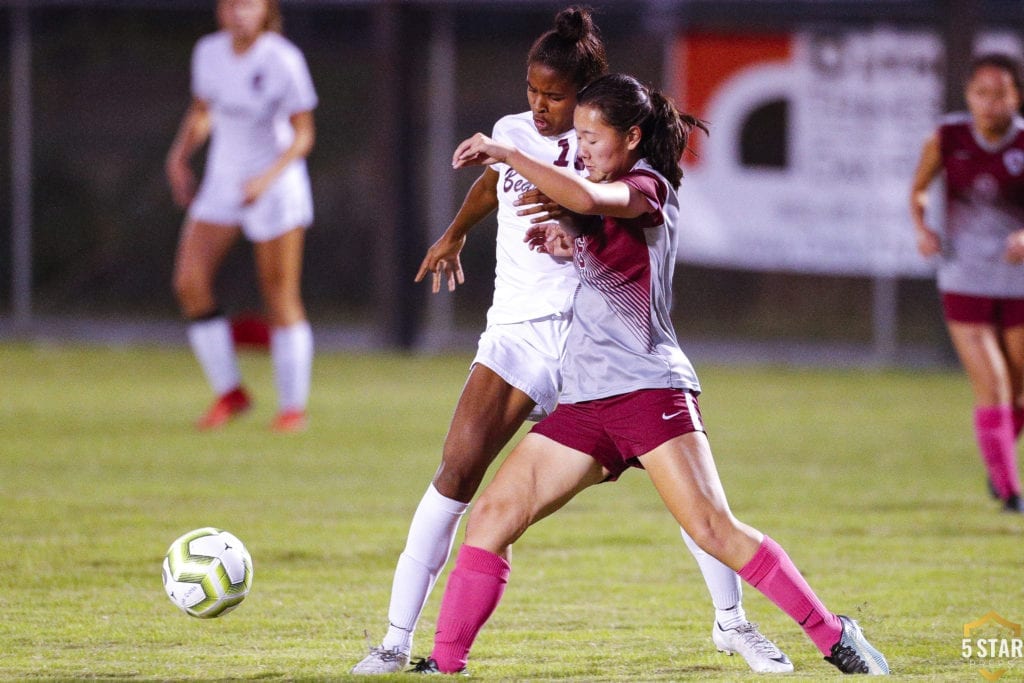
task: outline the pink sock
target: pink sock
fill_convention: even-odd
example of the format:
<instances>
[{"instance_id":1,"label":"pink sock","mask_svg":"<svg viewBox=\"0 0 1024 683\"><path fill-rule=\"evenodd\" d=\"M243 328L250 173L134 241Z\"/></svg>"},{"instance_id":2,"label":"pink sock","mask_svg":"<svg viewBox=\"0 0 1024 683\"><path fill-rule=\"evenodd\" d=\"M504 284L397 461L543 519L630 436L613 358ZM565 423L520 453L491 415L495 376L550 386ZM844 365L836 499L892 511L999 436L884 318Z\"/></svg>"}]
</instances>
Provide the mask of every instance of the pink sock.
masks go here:
<instances>
[{"instance_id":1,"label":"pink sock","mask_svg":"<svg viewBox=\"0 0 1024 683\"><path fill-rule=\"evenodd\" d=\"M841 639L842 626L838 617L825 608L782 548L768 536L764 536L763 542L749 562L739 572L739 576L759 590L800 625L822 653L827 656L831 654L831 647Z\"/></svg>"},{"instance_id":2,"label":"pink sock","mask_svg":"<svg viewBox=\"0 0 1024 683\"><path fill-rule=\"evenodd\" d=\"M510 565L501 557L483 549L463 544L460 548L454 569L448 579L437 622L434 645L431 657L436 661L440 671L446 673L457 672L466 666L470 649L479 632L496 608L504 592L510 572Z\"/></svg>"},{"instance_id":3,"label":"pink sock","mask_svg":"<svg viewBox=\"0 0 1024 683\"><path fill-rule=\"evenodd\" d=\"M1014 420L1013 409L1008 405L975 408L974 415L975 432L979 448L993 486L1000 497L1004 500L1010 496L1020 494L1020 485L1016 460L1016 441L1014 437Z\"/></svg>"},{"instance_id":4,"label":"pink sock","mask_svg":"<svg viewBox=\"0 0 1024 683\"><path fill-rule=\"evenodd\" d=\"M1024 430L1024 408L1018 406L1014 406L1012 411L1014 432L1015 438L1020 438L1022 430Z\"/></svg>"}]
</instances>

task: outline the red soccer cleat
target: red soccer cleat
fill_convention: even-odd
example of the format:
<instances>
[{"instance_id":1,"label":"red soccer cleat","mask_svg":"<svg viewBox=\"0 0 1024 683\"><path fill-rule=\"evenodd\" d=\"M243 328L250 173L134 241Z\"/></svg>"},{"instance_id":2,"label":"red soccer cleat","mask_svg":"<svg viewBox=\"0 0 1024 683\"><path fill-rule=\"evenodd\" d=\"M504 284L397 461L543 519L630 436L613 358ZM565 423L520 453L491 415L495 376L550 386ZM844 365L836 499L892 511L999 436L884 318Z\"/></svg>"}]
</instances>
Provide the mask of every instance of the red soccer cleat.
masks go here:
<instances>
[{"instance_id":1,"label":"red soccer cleat","mask_svg":"<svg viewBox=\"0 0 1024 683\"><path fill-rule=\"evenodd\" d=\"M306 414L303 410L285 410L278 414L274 420L271 426L272 431L280 433L293 433L305 431L308 425Z\"/></svg>"},{"instance_id":2,"label":"red soccer cleat","mask_svg":"<svg viewBox=\"0 0 1024 683\"><path fill-rule=\"evenodd\" d=\"M238 387L219 397L203 417L197 422L197 428L201 431L215 430L223 426L233 418L248 410L252 406L248 395L242 387Z\"/></svg>"}]
</instances>

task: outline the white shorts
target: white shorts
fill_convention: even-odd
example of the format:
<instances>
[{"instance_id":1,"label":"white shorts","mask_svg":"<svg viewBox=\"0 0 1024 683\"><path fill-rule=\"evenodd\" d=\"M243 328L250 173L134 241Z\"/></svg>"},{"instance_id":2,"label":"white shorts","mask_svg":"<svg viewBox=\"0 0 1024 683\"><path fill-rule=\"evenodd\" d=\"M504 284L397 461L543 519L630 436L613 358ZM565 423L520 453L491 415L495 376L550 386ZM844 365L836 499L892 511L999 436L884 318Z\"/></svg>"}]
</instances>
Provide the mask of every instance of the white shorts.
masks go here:
<instances>
[{"instance_id":1,"label":"white shorts","mask_svg":"<svg viewBox=\"0 0 1024 683\"><path fill-rule=\"evenodd\" d=\"M197 195L189 209L189 217L193 220L223 225L240 226L248 240L255 242L261 242L273 239L297 227L307 228L313 220L313 205L309 178L304 166L292 166L284 171L258 200L248 207L242 204L242 188L244 180L233 174L209 174L204 178Z\"/></svg>"},{"instance_id":2,"label":"white shorts","mask_svg":"<svg viewBox=\"0 0 1024 683\"><path fill-rule=\"evenodd\" d=\"M569 312L564 314L516 323L490 325L481 335L473 364L481 364L492 370L509 384L527 394L537 405L528 419L539 420L555 409L561 388L561 365L572 316Z\"/></svg>"}]
</instances>

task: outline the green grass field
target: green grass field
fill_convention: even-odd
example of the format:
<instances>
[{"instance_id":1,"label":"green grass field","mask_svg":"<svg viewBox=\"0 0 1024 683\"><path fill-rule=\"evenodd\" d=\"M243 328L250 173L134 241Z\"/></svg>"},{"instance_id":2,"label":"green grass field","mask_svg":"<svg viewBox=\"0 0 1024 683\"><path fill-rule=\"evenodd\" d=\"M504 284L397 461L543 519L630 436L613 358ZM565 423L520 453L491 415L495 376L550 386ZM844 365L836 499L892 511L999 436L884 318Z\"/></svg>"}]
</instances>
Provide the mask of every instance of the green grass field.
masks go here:
<instances>
[{"instance_id":1,"label":"green grass field","mask_svg":"<svg viewBox=\"0 0 1024 683\"><path fill-rule=\"evenodd\" d=\"M383 634L391 577L413 511L434 470L469 358L323 353L316 359L310 430L298 436L269 434L274 401L267 355L244 355L243 368L258 403L251 413L217 434L197 434L190 425L210 398L193 359L184 349L113 349L0 345L0 533L0 679L342 679L365 651L364 630L376 641ZM972 435L967 380L958 372L830 371L704 366L695 358L705 388L702 405L720 471L736 515L779 540L830 608L856 617L902 679L982 681L981 667L1007 669L1002 681L1024 678L1024 659L962 660L963 625L994 610L1012 622L1024 622L1024 519L1000 513L987 495ZM504 601L474 647L470 670L480 679L597 681L756 680L741 659L716 653L710 639L711 605L696 566L642 471L631 471L618 483L591 488L555 516L534 527L515 548L512 577ZM256 568L252 593L236 612L204 622L181 614L163 594L159 567L167 546L178 534L206 524L230 529L247 543ZM795 624L749 586L744 594L747 612L792 658L798 679L838 678ZM428 654L441 593L440 583L421 622L413 655Z\"/></svg>"}]
</instances>

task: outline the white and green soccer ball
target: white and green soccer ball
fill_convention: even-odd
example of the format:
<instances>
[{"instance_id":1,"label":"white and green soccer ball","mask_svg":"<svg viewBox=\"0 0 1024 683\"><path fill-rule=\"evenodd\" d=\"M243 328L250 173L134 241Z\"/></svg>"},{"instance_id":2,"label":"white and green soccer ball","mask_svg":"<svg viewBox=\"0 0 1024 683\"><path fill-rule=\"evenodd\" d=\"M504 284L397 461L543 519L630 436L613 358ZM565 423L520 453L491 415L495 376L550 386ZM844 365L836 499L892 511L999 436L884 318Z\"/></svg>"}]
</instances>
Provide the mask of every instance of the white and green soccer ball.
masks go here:
<instances>
[{"instance_id":1,"label":"white and green soccer ball","mask_svg":"<svg viewBox=\"0 0 1024 683\"><path fill-rule=\"evenodd\" d=\"M237 607L249 593L253 578L253 564L249 553L242 542L231 533L212 527L205 527L188 532L174 541L166 553L162 570L164 588L170 600L184 612L197 618L211 618L223 615Z\"/></svg>"}]
</instances>

